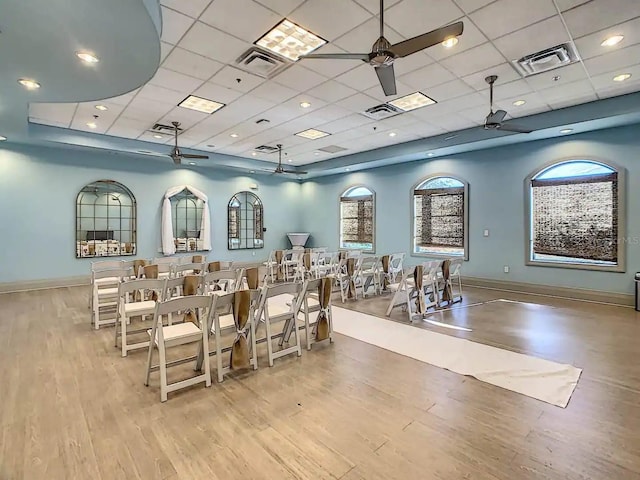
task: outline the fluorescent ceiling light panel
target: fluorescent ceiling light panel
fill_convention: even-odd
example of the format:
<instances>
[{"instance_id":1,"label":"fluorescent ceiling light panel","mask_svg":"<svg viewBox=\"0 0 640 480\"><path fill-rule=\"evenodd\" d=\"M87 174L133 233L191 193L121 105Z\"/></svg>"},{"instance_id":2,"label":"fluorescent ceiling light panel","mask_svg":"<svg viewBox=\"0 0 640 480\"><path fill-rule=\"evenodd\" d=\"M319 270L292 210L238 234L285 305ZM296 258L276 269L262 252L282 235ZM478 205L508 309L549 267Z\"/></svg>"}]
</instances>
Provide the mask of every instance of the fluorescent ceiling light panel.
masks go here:
<instances>
[{"instance_id":1,"label":"fluorescent ceiling light panel","mask_svg":"<svg viewBox=\"0 0 640 480\"><path fill-rule=\"evenodd\" d=\"M330 135L330 133L311 128L301 132L294 134L298 136L309 139L317 139L325 137Z\"/></svg>"},{"instance_id":2,"label":"fluorescent ceiling light panel","mask_svg":"<svg viewBox=\"0 0 640 480\"><path fill-rule=\"evenodd\" d=\"M221 108L225 106L225 104L192 95L190 95L177 106L209 114L213 113Z\"/></svg>"},{"instance_id":3,"label":"fluorescent ceiling light panel","mask_svg":"<svg viewBox=\"0 0 640 480\"><path fill-rule=\"evenodd\" d=\"M417 92L398 98L387 103L405 112L413 110L426 106L431 105L436 103L434 100L420 92Z\"/></svg>"},{"instance_id":4,"label":"fluorescent ceiling light panel","mask_svg":"<svg viewBox=\"0 0 640 480\"><path fill-rule=\"evenodd\" d=\"M327 41L310 32L288 20L286 18L256 42L256 45L260 46L270 51L295 62L300 56L308 54L327 43Z\"/></svg>"}]
</instances>

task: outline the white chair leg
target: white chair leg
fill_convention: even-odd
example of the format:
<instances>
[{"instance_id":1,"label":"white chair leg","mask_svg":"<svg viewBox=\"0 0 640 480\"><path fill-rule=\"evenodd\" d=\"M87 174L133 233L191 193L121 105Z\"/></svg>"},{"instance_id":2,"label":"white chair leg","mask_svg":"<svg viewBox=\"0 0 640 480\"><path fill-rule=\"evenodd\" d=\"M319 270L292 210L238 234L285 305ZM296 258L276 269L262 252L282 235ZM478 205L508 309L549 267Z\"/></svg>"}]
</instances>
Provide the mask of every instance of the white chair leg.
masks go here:
<instances>
[{"instance_id":1,"label":"white chair leg","mask_svg":"<svg viewBox=\"0 0 640 480\"><path fill-rule=\"evenodd\" d=\"M255 317L250 319L250 328L251 346L250 344L251 352L251 359L253 367L253 370L257 370L258 368L257 352L256 331Z\"/></svg>"},{"instance_id":2,"label":"white chair leg","mask_svg":"<svg viewBox=\"0 0 640 480\"><path fill-rule=\"evenodd\" d=\"M208 333L206 327L202 329L203 331L202 346L201 350L203 353L204 362L205 384L206 387L210 387L212 383L211 373L210 368L209 354Z\"/></svg>"},{"instance_id":3,"label":"white chair leg","mask_svg":"<svg viewBox=\"0 0 640 480\"><path fill-rule=\"evenodd\" d=\"M154 342L152 338L149 343L148 357L147 362L147 369L146 373L145 386L149 386L150 376L151 373L152 359L153 356Z\"/></svg>"},{"instance_id":4,"label":"white chair leg","mask_svg":"<svg viewBox=\"0 0 640 480\"><path fill-rule=\"evenodd\" d=\"M158 345L159 355L160 384L161 390L161 402L166 402L168 398L167 373L166 360L166 356L165 347L163 341Z\"/></svg>"},{"instance_id":5,"label":"white chair leg","mask_svg":"<svg viewBox=\"0 0 640 480\"><path fill-rule=\"evenodd\" d=\"M269 366L272 367L274 363L273 354L273 350L271 332L271 327L269 319L268 314L265 314L265 320L266 336L267 342L268 358Z\"/></svg>"},{"instance_id":6,"label":"white chair leg","mask_svg":"<svg viewBox=\"0 0 640 480\"><path fill-rule=\"evenodd\" d=\"M216 363L218 383L222 383L224 380L224 376L222 358L222 351L220 335L219 336L216 332L215 337L216 357ZM214 325L215 331L220 332L219 318L216 314L214 320ZM205 359L208 363L208 359L205 355Z\"/></svg>"}]
</instances>

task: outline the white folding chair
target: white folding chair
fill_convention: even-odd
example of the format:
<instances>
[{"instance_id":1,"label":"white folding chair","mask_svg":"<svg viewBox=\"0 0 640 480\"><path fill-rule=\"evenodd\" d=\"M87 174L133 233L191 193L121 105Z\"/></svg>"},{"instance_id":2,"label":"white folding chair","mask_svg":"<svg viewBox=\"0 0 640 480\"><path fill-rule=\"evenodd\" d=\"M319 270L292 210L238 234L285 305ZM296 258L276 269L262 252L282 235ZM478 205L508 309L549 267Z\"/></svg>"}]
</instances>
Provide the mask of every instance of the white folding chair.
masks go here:
<instances>
[{"instance_id":1,"label":"white folding chair","mask_svg":"<svg viewBox=\"0 0 640 480\"><path fill-rule=\"evenodd\" d=\"M218 271L206 273L203 278L203 293L208 294L223 295L234 292L238 283L238 272L230 270L222 270ZM240 269L241 273L244 269Z\"/></svg>"},{"instance_id":2,"label":"white folding chair","mask_svg":"<svg viewBox=\"0 0 640 480\"><path fill-rule=\"evenodd\" d=\"M416 318L421 320L428 306L436 305L435 301L427 303L425 299L425 277L429 276L429 270L424 264L416 267L405 269L401 277L400 282L391 284L388 287L394 294L385 314L390 317L393 308L402 307L402 310L407 313L410 322L413 322ZM432 284L429 279L426 283Z\"/></svg>"},{"instance_id":3,"label":"white folding chair","mask_svg":"<svg viewBox=\"0 0 640 480\"><path fill-rule=\"evenodd\" d=\"M373 287L374 295L379 294L381 289L380 284L380 272L381 268L380 259L378 256L367 256L362 258L356 273L356 285L361 290L363 298L366 298L368 292L371 287Z\"/></svg>"},{"instance_id":4,"label":"white folding chair","mask_svg":"<svg viewBox=\"0 0 640 480\"><path fill-rule=\"evenodd\" d=\"M445 268L444 264L447 260L442 262L437 276L438 288L442 293L441 301L446 301L449 305L457 302L462 301L462 294L461 271L463 260L460 258L449 259L449 275L447 279L445 279L443 269ZM457 292L453 289L455 284L457 287Z\"/></svg>"},{"instance_id":5,"label":"white folding chair","mask_svg":"<svg viewBox=\"0 0 640 480\"><path fill-rule=\"evenodd\" d=\"M175 264L173 267L172 277L182 277L188 275L202 275L205 269L205 263L182 263L180 264Z\"/></svg>"},{"instance_id":6,"label":"white folding chair","mask_svg":"<svg viewBox=\"0 0 640 480\"><path fill-rule=\"evenodd\" d=\"M213 312L211 318L211 324L208 330L215 337L215 349L209 352L209 356L216 356L218 382L223 382L224 375L232 371L251 368L255 371L258 367L255 328L255 305L259 294L259 290L240 290L235 292L215 296L212 305ZM225 329L234 327L236 334L231 345L224 347L222 333ZM203 362L209 362L202 351L198 355L196 369L201 370ZM230 351L229 363L224 366L222 354ZM230 314L220 313L230 311Z\"/></svg>"},{"instance_id":7,"label":"white folding chair","mask_svg":"<svg viewBox=\"0 0 640 480\"><path fill-rule=\"evenodd\" d=\"M397 277L402 274L403 269L403 265L405 253L395 253L390 255L389 262L389 270L388 274L390 283L394 283L397 281Z\"/></svg>"},{"instance_id":8,"label":"white folding chair","mask_svg":"<svg viewBox=\"0 0 640 480\"><path fill-rule=\"evenodd\" d=\"M93 293L94 287L94 283L93 273L98 271L119 269L126 268L121 260L109 260L105 261L97 261L91 262L91 277L89 301L88 303L90 310L92 307ZM116 287L119 283L120 279L116 277L106 277L98 279L100 286L105 287L109 286Z\"/></svg>"},{"instance_id":9,"label":"white folding chair","mask_svg":"<svg viewBox=\"0 0 640 480\"><path fill-rule=\"evenodd\" d=\"M301 257L304 251L300 250L285 250L283 254L282 266L284 273L284 277L285 281L292 281L295 277L296 271L299 267L301 261Z\"/></svg>"},{"instance_id":10,"label":"white folding chair","mask_svg":"<svg viewBox=\"0 0 640 480\"><path fill-rule=\"evenodd\" d=\"M358 258L342 258L339 263L335 274L336 282L339 288L343 304L348 299L357 300L357 296L358 286L356 282L358 278Z\"/></svg>"},{"instance_id":11,"label":"white folding chair","mask_svg":"<svg viewBox=\"0 0 640 480\"><path fill-rule=\"evenodd\" d=\"M267 269L267 277L271 283L275 283L278 265L275 256L277 251L273 250L269 254L269 256L266 262L263 262L263 266Z\"/></svg>"},{"instance_id":12,"label":"white folding chair","mask_svg":"<svg viewBox=\"0 0 640 480\"><path fill-rule=\"evenodd\" d=\"M121 339L121 353L122 357L127 357L128 351L149 346L149 342L146 333L149 327L148 325L143 328L134 329L130 329L129 325L133 317L140 317L143 322L145 316L154 315L157 301L163 300L166 280L152 279L142 279L138 280L132 280L120 283L119 288L119 305L116 319L114 344L117 349L119 336ZM137 343L130 343L128 336L145 333L145 340Z\"/></svg>"},{"instance_id":13,"label":"white folding chair","mask_svg":"<svg viewBox=\"0 0 640 480\"><path fill-rule=\"evenodd\" d=\"M197 363L197 355L168 362L167 355L167 348L189 344L198 344L199 349L197 353L208 359L209 355L208 335L207 330L213 310L212 307L213 297L205 295L193 295L168 300L157 304L154 316L153 326L149 333L150 337L145 384L149 386L151 371L160 371L160 394L161 402L167 401L168 393L193 385L204 382L206 387L211 386L211 375L209 362L204 362L204 373L199 373L192 377L184 380L169 384L167 380L167 368L195 360ZM194 312L197 319L195 323L191 320L163 327L162 316L176 314L182 312ZM159 365L152 365L153 353L157 347L159 354Z\"/></svg>"},{"instance_id":14,"label":"white folding chair","mask_svg":"<svg viewBox=\"0 0 640 480\"><path fill-rule=\"evenodd\" d=\"M129 269L118 268L116 269L102 270L92 272L91 281L92 288L91 297L91 322L96 330L103 325L115 323L118 303L118 286L123 280L129 276ZM113 313L115 315L110 318L103 318L109 313ZM107 278L109 281L102 281Z\"/></svg>"},{"instance_id":15,"label":"white folding chair","mask_svg":"<svg viewBox=\"0 0 640 480\"><path fill-rule=\"evenodd\" d=\"M274 351L273 340L278 339L283 336L289 322L295 322L299 312L301 300L300 292L303 284L291 283L285 283L276 285L267 285L262 288L256 312L256 331L258 331L260 323L264 323L266 332L265 337L257 338L256 343L266 342L267 346L269 366L273 366L274 360L283 356L294 353L301 357L300 339L298 329L294 328L295 345L284 348L278 351ZM278 322L283 322L282 333L273 334L273 325ZM273 300L270 305L269 299Z\"/></svg>"}]
</instances>

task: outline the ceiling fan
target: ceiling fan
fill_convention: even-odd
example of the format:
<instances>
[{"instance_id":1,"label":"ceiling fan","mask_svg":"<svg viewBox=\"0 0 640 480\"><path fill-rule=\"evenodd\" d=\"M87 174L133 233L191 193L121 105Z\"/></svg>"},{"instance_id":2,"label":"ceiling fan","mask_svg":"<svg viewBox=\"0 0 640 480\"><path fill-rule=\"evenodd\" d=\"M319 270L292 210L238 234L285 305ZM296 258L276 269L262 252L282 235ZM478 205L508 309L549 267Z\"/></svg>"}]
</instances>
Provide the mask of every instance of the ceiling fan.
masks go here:
<instances>
[{"instance_id":1,"label":"ceiling fan","mask_svg":"<svg viewBox=\"0 0 640 480\"><path fill-rule=\"evenodd\" d=\"M368 63L374 67L385 95L389 96L397 94L393 64L395 59L407 56L442 42L450 38L457 37L463 33L463 22L458 22L392 45L384 36L384 0L380 0L380 36L373 45L371 53L357 54L348 53L310 54L302 56L299 58L316 59L334 59L361 60Z\"/></svg>"},{"instance_id":2,"label":"ceiling fan","mask_svg":"<svg viewBox=\"0 0 640 480\"><path fill-rule=\"evenodd\" d=\"M508 113L503 110L493 111L493 93L494 83L499 77L495 75L492 75L485 78L485 81L489 84L490 90L490 112L487 116L483 128L486 130L499 130L520 133L530 133L533 131L523 127L509 123L503 123L504 119Z\"/></svg>"},{"instance_id":3,"label":"ceiling fan","mask_svg":"<svg viewBox=\"0 0 640 480\"><path fill-rule=\"evenodd\" d=\"M175 135L175 141L173 149L169 155L173 160L176 165L180 165L183 158L192 159L207 159L210 157L206 155L190 154L182 153L178 146L178 137L180 122L174 122L176 121L170 123L172 123Z\"/></svg>"},{"instance_id":4,"label":"ceiling fan","mask_svg":"<svg viewBox=\"0 0 640 480\"><path fill-rule=\"evenodd\" d=\"M294 174L303 175L309 173L305 171L289 170L284 169L282 165L282 149L283 145L281 144L277 144L279 158L277 167L276 168L273 172L273 174Z\"/></svg>"}]
</instances>

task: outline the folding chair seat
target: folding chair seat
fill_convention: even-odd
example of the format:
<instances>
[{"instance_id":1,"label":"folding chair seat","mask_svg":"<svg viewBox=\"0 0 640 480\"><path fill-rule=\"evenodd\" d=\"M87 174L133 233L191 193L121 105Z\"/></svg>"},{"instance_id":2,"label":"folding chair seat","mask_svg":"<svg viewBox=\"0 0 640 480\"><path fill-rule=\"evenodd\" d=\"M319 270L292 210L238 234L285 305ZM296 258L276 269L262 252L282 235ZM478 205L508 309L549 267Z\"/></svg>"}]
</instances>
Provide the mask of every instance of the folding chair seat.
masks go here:
<instances>
[{"instance_id":1,"label":"folding chair seat","mask_svg":"<svg viewBox=\"0 0 640 480\"><path fill-rule=\"evenodd\" d=\"M120 268L92 272L91 283L92 287L91 296L91 322L96 330L103 325L115 323L115 315L117 311L118 301L119 285L129 274L129 270ZM108 313L113 313L114 317L104 318ZM104 279L108 279L108 281L101 281Z\"/></svg>"},{"instance_id":2,"label":"folding chair seat","mask_svg":"<svg viewBox=\"0 0 640 480\"><path fill-rule=\"evenodd\" d=\"M204 372L198 371L197 360L199 354L204 358L209 358L209 346L207 328L211 321L213 297L205 295L193 295L168 300L157 304L154 316L153 327L149 331L150 338L146 374L145 385L149 386L151 372L160 370L160 397L162 402L166 401L169 393L189 386L204 382L206 387L211 386L211 375L209 362L204 362ZM190 378L169 384L167 380L167 368L195 360L197 374ZM196 355L172 361L167 360L167 349L188 344L198 344ZM185 316L195 320L164 326L161 319L164 315L168 316L186 311ZM153 366L152 362L155 349L159 352L159 364Z\"/></svg>"},{"instance_id":3,"label":"folding chair seat","mask_svg":"<svg viewBox=\"0 0 640 480\"><path fill-rule=\"evenodd\" d=\"M216 356L217 376L220 383L224 381L224 375L232 371L251 368L255 371L258 367L255 328L255 307L259 294L258 290L239 290L235 292L215 296L212 305L213 312L211 319L211 324L208 330L215 338L215 349L209 352L209 356ZM230 346L223 346L223 337L222 333L226 327L235 327L235 336ZM195 368L201 371L203 362L208 362L209 358L201 351ZM231 325L220 322L223 316L231 316ZM230 352L229 363L223 365L223 356L225 352ZM223 315L220 311L231 311L230 315Z\"/></svg>"},{"instance_id":4,"label":"folding chair seat","mask_svg":"<svg viewBox=\"0 0 640 480\"><path fill-rule=\"evenodd\" d=\"M267 285L262 288L256 312L256 331L258 331L260 324L264 323L266 332L264 337L258 336L256 343L266 342L267 346L269 366L273 366L274 360L283 356L294 353L301 357L300 339L298 329L293 327L295 345L286 347L278 351L274 351L273 341L282 337L291 322L295 323L299 312L301 300L300 292L303 284L291 283L285 283L276 285ZM276 335L273 331L275 323L283 323L282 331Z\"/></svg>"},{"instance_id":5,"label":"folding chair seat","mask_svg":"<svg viewBox=\"0 0 640 480\"><path fill-rule=\"evenodd\" d=\"M149 343L147 332L149 327L147 324L144 328L132 329L128 326L134 317L140 317L143 323L146 316L154 316L157 302L164 298L166 280L152 279L140 279L123 282L119 285L119 305L116 320L114 344L118 348L118 337L121 338L121 356L125 358L130 350L148 347ZM145 333L145 339L136 343L131 343L129 336Z\"/></svg>"}]
</instances>

